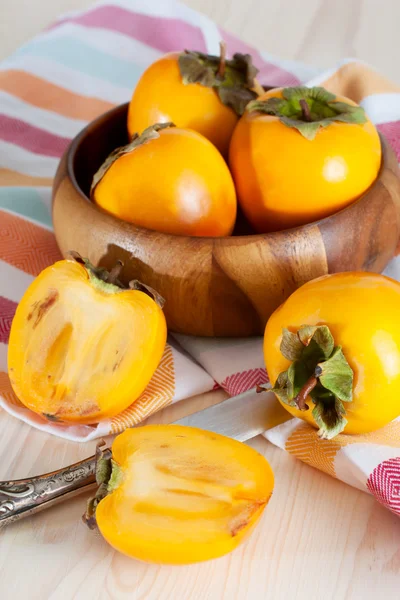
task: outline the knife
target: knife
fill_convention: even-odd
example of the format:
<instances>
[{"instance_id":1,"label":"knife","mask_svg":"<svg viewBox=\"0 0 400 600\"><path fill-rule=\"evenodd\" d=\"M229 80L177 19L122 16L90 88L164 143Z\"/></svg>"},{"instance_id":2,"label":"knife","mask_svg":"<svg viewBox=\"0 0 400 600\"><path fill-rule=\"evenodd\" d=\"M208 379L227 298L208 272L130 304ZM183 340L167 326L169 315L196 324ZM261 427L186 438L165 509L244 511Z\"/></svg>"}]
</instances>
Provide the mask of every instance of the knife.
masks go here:
<instances>
[{"instance_id":1,"label":"knife","mask_svg":"<svg viewBox=\"0 0 400 600\"><path fill-rule=\"evenodd\" d=\"M11 523L67 500L79 494L96 488L96 457L92 456L77 463L43 475L12 481L0 481L0 529ZM224 435L243 442L251 439L269 429L288 420L292 417L279 403L272 392L259 393L256 388L194 413L175 422L175 424L195 427ZM112 450L108 450L110 457Z\"/></svg>"}]
</instances>

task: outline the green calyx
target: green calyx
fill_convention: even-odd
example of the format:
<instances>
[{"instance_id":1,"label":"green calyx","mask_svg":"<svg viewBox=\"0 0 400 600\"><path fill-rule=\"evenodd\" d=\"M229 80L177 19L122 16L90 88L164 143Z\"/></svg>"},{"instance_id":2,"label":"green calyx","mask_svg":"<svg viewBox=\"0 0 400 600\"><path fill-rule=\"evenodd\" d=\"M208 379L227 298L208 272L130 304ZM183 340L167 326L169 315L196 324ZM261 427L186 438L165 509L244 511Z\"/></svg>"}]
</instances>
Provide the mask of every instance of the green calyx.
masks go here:
<instances>
[{"instance_id":1,"label":"green calyx","mask_svg":"<svg viewBox=\"0 0 400 600\"><path fill-rule=\"evenodd\" d=\"M95 267L87 258L83 258L77 251L71 251L67 254L75 261L84 266L89 276L91 283L99 290L105 293L113 294L126 289L126 286L118 279L123 267L122 261L118 260L116 264L111 271L109 271L102 267Z\"/></svg>"},{"instance_id":2,"label":"green calyx","mask_svg":"<svg viewBox=\"0 0 400 600\"><path fill-rule=\"evenodd\" d=\"M345 102L335 101L335 95L320 87L301 87L283 88L282 98L272 97L265 100L255 100L248 105L247 110L251 112L255 111L270 115L279 117L280 121L288 127L297 129L306 139L313 140L319 131L335 122L354 124L364 124L367 120L364 109L359 106L354 106Z\"/></svg>"},{"instance_id":3,"label":"green calyx","mask_svg":"<svg viewBox=\"0 0 400 600\"><path fill-rule=\"evenodd\" d=\"M178 62L180 71L184 84L198 84L215 89L222 103L234 110L238 116L242 115L248 103L256 98L257 94L253 89L255 85L255 78L258 71L254 66L250 55L237 53L228 61L225 56L226 48L224 43L220 43L221 53L219 57L198 52L186 51L180 54Z\"/></svg>"},{"instance_id":4,"label":"green calyx","mask_svg":"<svg viewBox=\"0 0 400 600\"><path fill-rule=\"evenodd\" d=\"M155 290L151 287L137 280L131 280L126 286L119 278L125 263L118 259L115 265L110 271L102 267L95 267L87 258L83 258L78 252L74 251L68 252L69 257L84 266L89 275L90 281L95 288L104 293L113 294L128 290L135 290L144 292L153 299L160 308L164 307L165 302L164 298Z\"/></svg>"},{"instance_id":5,"label":"green calyx","mask_svg":"<svg viewBox=\"0 0 400 600\"><path fill-rule=\"evenodd\" d=\"M95 496L88 501L86 511L82 518L85 524L91 529L97 528L96 517L96 510L99 503L109 494L116 490L122 482L123 478L122 470L119 466L112 458L110 449L105 447L105 442L103 441L97 445L96 452L96 481L98 488Z\"/></svg>"},{"instance_id":6,"label":"green calyx","mask_svg":"<svg viewBox=\"0 0 400 600\"><path fill-rule=\"evenodd\" d=\"M347 423L345 416L346 412L343 403L352 402L353 372L346 359L340 346L335 346L333 336L327 326L312 326L304 325L295 333L283 328L280 350L285 359L292 361L288 370L280 373L272 390L284 404L297 408L302 411L306 411L310 409L306 402L309 398L315 406L312 411L313 417L319 427L318 435L324 439L331 439L343 431Z\"/></svg>"},{"instance_id":7,"label":"green calyx","mask_svg":"<svg viewBox=\"0 0 400 600\"><path fill-rule=\"evenodd\" d=\"M168 128L175 127L174 123L170 122L165 123L157 123L148 127L139 136L139 133L135 133L129 143L124 146L119 147L112 151L99 168L93 177L90 193L91 198L93 199L94 192L96 187L100 182L106 173L116 161L124 155L132 152L139 147L151 141L159 138L159 131Z\"/></svg>"}]
</instances>

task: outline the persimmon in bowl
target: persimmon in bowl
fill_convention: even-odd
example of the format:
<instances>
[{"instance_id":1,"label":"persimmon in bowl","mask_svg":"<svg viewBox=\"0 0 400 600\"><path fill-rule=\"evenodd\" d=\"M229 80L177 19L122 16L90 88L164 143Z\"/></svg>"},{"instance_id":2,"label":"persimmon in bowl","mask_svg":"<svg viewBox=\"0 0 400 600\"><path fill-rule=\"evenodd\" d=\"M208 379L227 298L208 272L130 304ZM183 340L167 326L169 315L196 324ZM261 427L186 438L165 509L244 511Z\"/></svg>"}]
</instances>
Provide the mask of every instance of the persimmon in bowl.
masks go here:
<instances>
[{"instance_id":1,"label":"persimmon in bowl","mask_svg":"<svg viewBox=\"0 0 400 600\"><path fill-rule=\"evenodd\" d=\"M223 237L187 237L158 232L123 221L107 213L89 199L93 176L110 153L116 148L128 143L127 122L128 104L117 107L93 121L74 139L60 163L53 188L53 221L57 240L63 255L74 249L94 264L112 268L118 258L124 262L122 280L138 279L157 290L166 300L164 311L170 330L186 334L205 336L240 336L261 335L271 313L297 288L307 281L328 273L363 270L380 273L394 254L400 237L400 181L396 156L382 135L382 163L377 179L359 199L333 215L295 228L256 235L239 213L233 236Z\"/></svg>"}]
</instances>

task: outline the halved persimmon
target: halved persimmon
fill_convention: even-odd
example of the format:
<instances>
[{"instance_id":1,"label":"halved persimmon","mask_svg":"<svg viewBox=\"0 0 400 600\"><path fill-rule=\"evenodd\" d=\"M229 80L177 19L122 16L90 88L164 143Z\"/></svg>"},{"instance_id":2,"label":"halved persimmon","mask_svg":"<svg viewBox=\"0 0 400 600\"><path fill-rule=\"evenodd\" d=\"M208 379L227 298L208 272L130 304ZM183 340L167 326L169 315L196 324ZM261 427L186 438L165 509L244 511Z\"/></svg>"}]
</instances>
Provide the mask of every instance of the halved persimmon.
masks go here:
<instances>
[{"instance_id":1,"label":"halved persimmon","mask_svg":"<svg viewBox=\"0 0 400 600\"><path fill-rule=\"evenodd\" d=\"M71 259L60 261L45 269L28 288L17 309L11 328L8 353L8 369L13 390L24 405L50 420L83 423L94 423L123 411L142 393L159 364L166 342L166 322L161 308L149 294L136 289L120 289L119 282L109 283L105 270L93 268L88 262L82 264Z\"/></svg>"},{"instance_id":2,"label":"halved persimmon","mask_svg":"<svg viewBox=\"0 0 400 600\"><path fill-rule=\"evenodd\" d=\"M89 503L85 519L90 527L97 525L104 538L117 550L135 559L164 564L185 564L217 558L235 549L256 525L271 496L274 484L273 472L267 460L251 447L227 437L195 428L176 425L149 425L125 431L114 440L111 453L98 451L97 480L100 487L95 498Z\"/></svg>"}]
</instances>

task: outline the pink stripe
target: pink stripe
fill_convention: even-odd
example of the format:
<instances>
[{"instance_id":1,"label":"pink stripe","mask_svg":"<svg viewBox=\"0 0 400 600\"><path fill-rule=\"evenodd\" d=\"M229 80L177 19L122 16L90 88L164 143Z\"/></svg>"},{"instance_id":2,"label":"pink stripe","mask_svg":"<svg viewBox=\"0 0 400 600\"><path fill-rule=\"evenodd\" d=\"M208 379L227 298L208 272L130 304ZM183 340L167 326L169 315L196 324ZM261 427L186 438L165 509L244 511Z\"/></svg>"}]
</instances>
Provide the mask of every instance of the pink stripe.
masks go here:
<instances>
[{"instance_id":1,"label":"pink stripe","mask_svg":"<svg viewBox=\"0 0 400 600\"><path fill-rule=\"evenodd\" d=\"M10 300L6 298L0 296L0 342L4 343L8 343L9 335L11 327L12 320L14 316L17 306L17 304Z\"/></svg>"},{"instance_id":2,"label":"pink stripe","mask_svg":"<svg viewBox=\"0 0 400 600\"><path fill-rule=\"evenodd\" d=\"M391 510L391 511L400 516L400 457L389 459L378 465L371 474L367 482L367 487L371 493L375 496L380 503Z\"/></svg>"},{"instance_id":3,"label":"pink stripe","mask_svg":"<svg viewBox=\"0 0 400 600\"><path fill-rule=\"evenodd\" d=\"M99 27L124 34L162 52L180 51L186 48L201 51L206 51L206 45L201 30L196 27L177 19L150 16L137 13L115 6L103 6L78 16L63 19L55 23L52 27L57 27L66 22L71 22L90 27Z\"/></svg>"},{"instance_id":4,"label":"pink stripe","mask_svg":"<svg viewBox=\"0 0 400 600\"><path fill-rule=\"evenodd\" d=\"M234 396L244 392L258 385L267 384L269 380L265 369L261 368L256 368L230 375L221 382L221 386L230 396Z\"/></svg>"},{"instance_id":5,"label":"pink stripe","mask_svg":"<svg viewBox=\"0 0 400 600\"><path fill-rule=\"evenodd\" d=\"M399 162L400 162L400 121L393 122L377 125L378 130L383 134L384 134L387 139L391 145L396 155Z\"/></svg>"},{"instance_id":6,"label":"pink stripe","mask_svg":"<svg viewBox=\"0 0 400 600\"><path fill-rule=\"evenodd\" d=\"M221 37L227 44L228 55L232 55L237 52L244 54L249 54L252 56L254 64L259 70L258 78L261 84L279 87L285 85L297 85L301 82L295 75L275 65L264 60L256 49L240 40L231 34L219 28L219 30Z\"/></svg>"},{"instance_id":7,"label":"pink stripe","mask_svg":"<svg viewBox=\"0 0 400 600\"><path fill-rule=\"evenodd\" d=\"M31 125L23 121L0 114L0 139L17 145L25 149L34 153L44 155L50 157L60 157L70 142L70 139L58 136Z\"/></svg>"}]
</instances>

